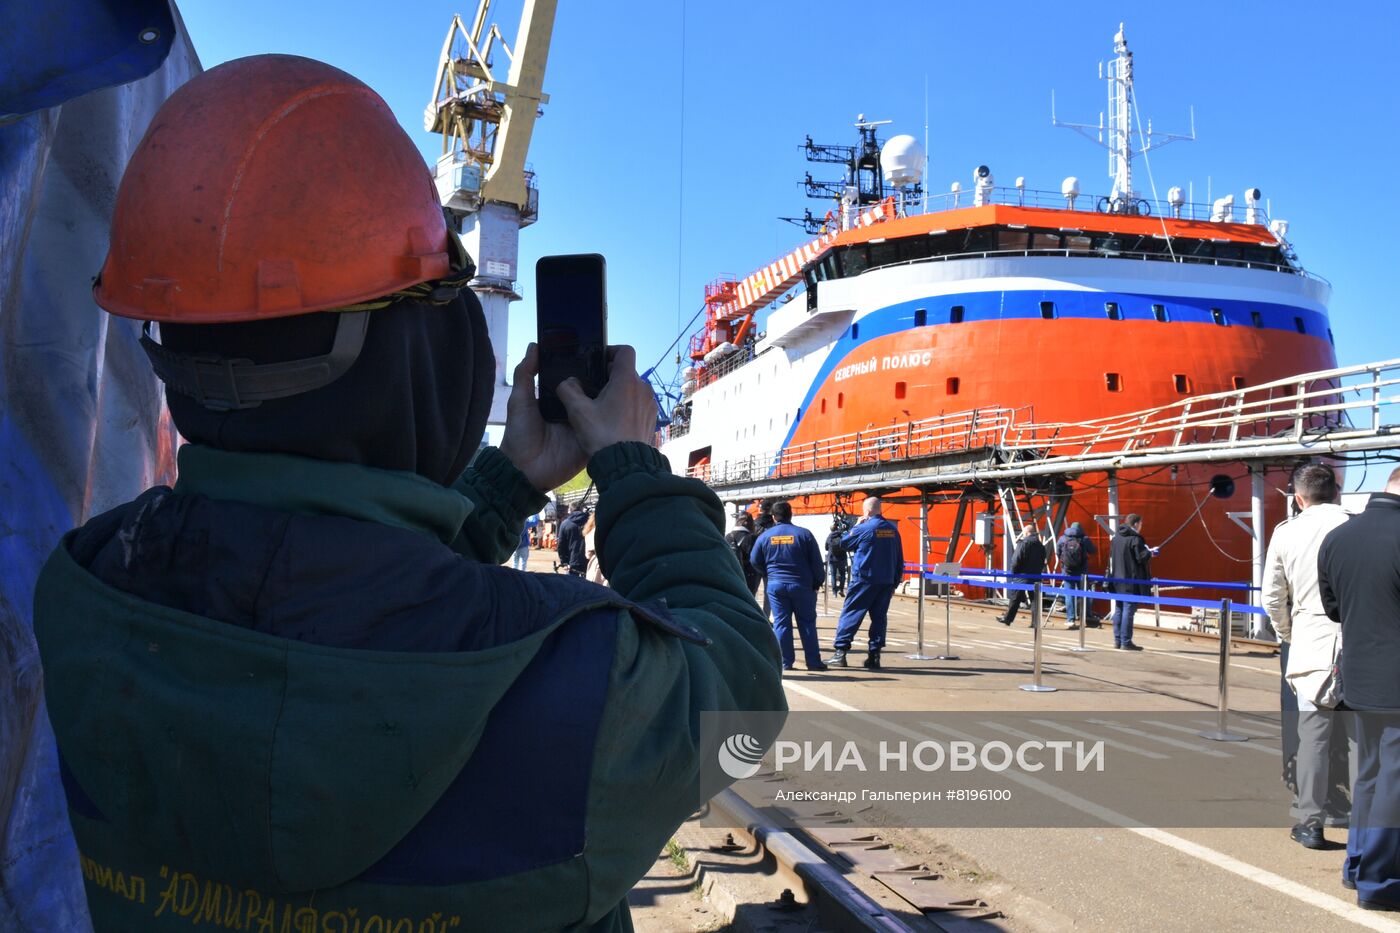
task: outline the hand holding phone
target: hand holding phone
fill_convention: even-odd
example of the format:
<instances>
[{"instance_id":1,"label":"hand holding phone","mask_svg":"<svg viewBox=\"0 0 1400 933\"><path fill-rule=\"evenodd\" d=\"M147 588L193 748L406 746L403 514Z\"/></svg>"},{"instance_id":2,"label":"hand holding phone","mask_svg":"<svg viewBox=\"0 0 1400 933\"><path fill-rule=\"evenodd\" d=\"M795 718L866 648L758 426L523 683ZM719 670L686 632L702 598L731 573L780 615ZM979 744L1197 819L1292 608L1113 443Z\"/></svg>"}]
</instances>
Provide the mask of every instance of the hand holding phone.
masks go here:
<instances>
[{"instance_id":1,"label":"hand holding phone","mask_svg":"<svg viewBox=\"0 0 1400 933\"><path fill-rule=\"evenodd\" d=\"M635 351L631 346L612 347L607 383L596 399L589 397L577 380L569 379L560 384L558 395L568 412L569 420L581 449L589 457L600 450L615 443L631 441L654 444L657 409L655 397L650 386L637 374Z\"/></svg>"}]
</instances>

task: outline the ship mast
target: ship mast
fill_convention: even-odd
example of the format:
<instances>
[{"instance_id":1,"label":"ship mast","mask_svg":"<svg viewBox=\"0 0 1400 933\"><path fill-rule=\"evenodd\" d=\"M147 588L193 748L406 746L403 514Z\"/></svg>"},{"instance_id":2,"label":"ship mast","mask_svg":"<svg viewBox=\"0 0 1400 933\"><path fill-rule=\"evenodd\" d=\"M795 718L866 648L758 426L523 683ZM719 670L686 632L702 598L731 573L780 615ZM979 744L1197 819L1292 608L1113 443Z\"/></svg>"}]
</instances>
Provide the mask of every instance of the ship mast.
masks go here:
<instances>
[{"instance_id":1,"label":"ship mast","mask_svg":"<svg viewBox=\"0 0 1400 933\"><path fill-rule=\"evenodd\" d=\"M1132 118L1135 111L1133 57L1126 41L1124 24L1120 22L1119 29L1114 37L1115 58L1105 66L1100 64L1100 77L1108 81L1107 127L1102 112L1097 126L1059 121L1055 116L1054 96L1052 91L1052 125L1073 129L1108 150L1108 173L1114 182L1108 204L1111 213L1133 213L1137 211L1137 197L1132 178L1132 161L1134 154L1132 131ZM1191 132L1187 135L1154 133L1149 119L1146 127L1142 152L1179 140L1195 140L1193 109L1191 115Z\"/></svg>"}]
</instances>

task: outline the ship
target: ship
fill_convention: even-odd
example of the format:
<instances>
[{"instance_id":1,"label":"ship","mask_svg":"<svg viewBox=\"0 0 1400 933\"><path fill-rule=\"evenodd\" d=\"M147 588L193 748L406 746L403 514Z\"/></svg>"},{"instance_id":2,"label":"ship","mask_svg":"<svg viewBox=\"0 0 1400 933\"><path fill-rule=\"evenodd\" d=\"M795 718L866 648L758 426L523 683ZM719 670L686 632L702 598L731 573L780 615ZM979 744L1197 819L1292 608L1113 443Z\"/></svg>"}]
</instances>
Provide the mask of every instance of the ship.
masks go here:
<instances>
[{"instance_id":1,"label":"ship","mask_svg":"<svg viewBox=\"0 0 1400 933\"><path fill-rule=\"evenodd\" d=\"M1066 178L1057 192L996 185L990 166L977 165L969 186L934 195L924 190L924 148L910 135L880 140L881 122L858 118L853 146L805 145L808 160L845 165L847 177L833 184L806 178L808 193L832 196L830 212L793 219L815 236L747 277L718 277L705 287L703 322L691 338L660 439L673 470L713 481L720 492L737 478L784 475L816 452L876 435L898 441L919 426L994 418L1071 426L1123 413L1163 408L1203 394L1234 392L1337 365L1327 308L1331 285L1302 267L1283 220L1273 220L1258 188L1196 203L1178 186L1151 197L1134 186L1134 160L1155 147L1151 135L1134 129L1133 59L1121 24L1106 72L1109 102L1107 127L1065 124L1098 139L1108 151L1112 189L1100 196L1081 192L1078 178ZM1072 476L1016 496L966 488L935 497L928 515L929 548L921 553L917 534L903 534L907 561L954 560L965 566L1002 566L1018 525L995 517L1011 511L1052 537L1077 520L1097 542L1101 570L1115 514L1140 513L1148 543L1165 545L1153 568L1157 576L1210 581L1250 581L1251 534L1228 513L1250 508L1245 465L1215 463L1118 472L1112 491L1103 474ZM817 493L791 502L798 521L824 540L832 524L859 510L859 495ZM919 508L913 494L894 494L885 512L913 530ZM1267 527L1284 518L1285 495L1265 494ZM1285 490L1289 471L1279 467L1265 474L1266 489ZM976 523L1012 529L1012 534L978 532ZM755 512L769 503L727 500Z\"/></svg>"}]
</instances>

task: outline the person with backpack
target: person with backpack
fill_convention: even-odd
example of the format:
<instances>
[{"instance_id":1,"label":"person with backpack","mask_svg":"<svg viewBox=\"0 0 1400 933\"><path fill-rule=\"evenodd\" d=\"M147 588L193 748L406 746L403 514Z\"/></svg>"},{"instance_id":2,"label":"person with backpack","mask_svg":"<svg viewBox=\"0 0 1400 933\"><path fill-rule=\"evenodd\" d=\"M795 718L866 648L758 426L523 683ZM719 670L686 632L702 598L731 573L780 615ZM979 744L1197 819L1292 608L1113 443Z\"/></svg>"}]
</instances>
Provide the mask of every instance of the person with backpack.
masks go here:
<instances>
[{"instance_id":1,"label":"person with backpack","mask_svg":"<svg viewBox=\"0 0 1400 933\"><path fill-rule=\"evenodd\" d=\"M1061 574L1079 578L1088 572L1088 558L1097 552L1096 546L1084 531L1079 522L1073 522L1058 540L1056 549ZM1066 612L1068 628L1077 628L1078 609L1081 597L1066 597ZM1089 624L1087 601L1084 624ZM1075 583L1071 582L1068 587L1075 588Z\"/></svg>"},{"instance_id":2,"label":"person with backpack","mask_svg":"<svg viewBox=\"0 0 1400 933\"><path fill-rule=\"evenodd\" d=\"M849 558L842 541L848 530L847 525L839 517L834 519L830 533L825 541L828 574L833 594L839 597L844 597L849 575Z\"/></svg>"},{"instance_id":3,"label":"person with backpack","mask_svg":"<svg viewBox=\"0 0 1400 933\"><path fill-rule=\"evenodd\" d=\"M1046 564L1046 549L1035 529L1028 525L1022 528L1021 534L1011 560L1010 573L1017 576L1009 582L1024 584L1030 584L1044 572ZM1011 590L1009 594L1009 600L1006 612L998 620L1001 624L1011 626L1022 604L1028 602L1032 597L1027 590ZM1034 620L1030 625L1034 628Z\"/></svg>"},{"instance_id":4,"label":"person with backpack","mask_svg":"<svg viewBox=\"0 0 1400 933\"><path fill-rule=\"evenodd\" d=\"M755 525L753 517L746 512L741 512L736 518L736 527L726 535L726 540L734 554L744 574L746 583L751 593L756 594L757 589L761 576L750 560L750 553L756 538L754 530Z\"/></svg>"}]
</instances>

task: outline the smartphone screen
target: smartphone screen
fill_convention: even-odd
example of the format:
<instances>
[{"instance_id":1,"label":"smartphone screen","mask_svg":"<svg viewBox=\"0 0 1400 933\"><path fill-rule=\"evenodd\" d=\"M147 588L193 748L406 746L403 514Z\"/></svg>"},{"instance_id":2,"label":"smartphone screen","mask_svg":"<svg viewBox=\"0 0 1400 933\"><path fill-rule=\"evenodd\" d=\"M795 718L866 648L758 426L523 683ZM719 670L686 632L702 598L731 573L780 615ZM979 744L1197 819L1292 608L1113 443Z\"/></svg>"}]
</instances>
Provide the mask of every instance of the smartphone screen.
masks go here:
<instances>
[{"instance_id":1,"label":"smartphone screen","mask_svg":"<svg viewBox=\"0 0 1400 933\"><path fill-rule=\"evenodd\" d=\"M542 415L547 421L563 422L568 418L555 390L560 382L571 377L578 378L585 392L595 398L607 381L605 258L597 253L541 257L536 266L537 341L540 353L539 400Z\"/></svg>"}]
</instances>

